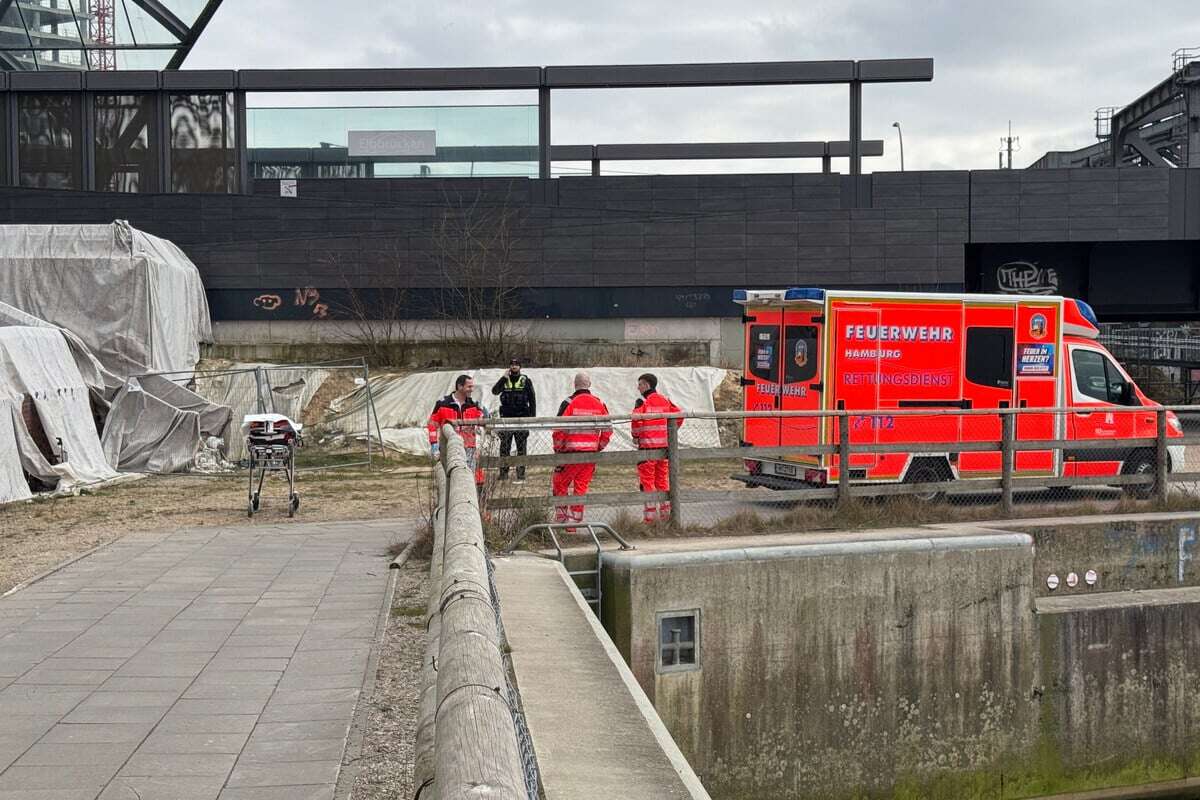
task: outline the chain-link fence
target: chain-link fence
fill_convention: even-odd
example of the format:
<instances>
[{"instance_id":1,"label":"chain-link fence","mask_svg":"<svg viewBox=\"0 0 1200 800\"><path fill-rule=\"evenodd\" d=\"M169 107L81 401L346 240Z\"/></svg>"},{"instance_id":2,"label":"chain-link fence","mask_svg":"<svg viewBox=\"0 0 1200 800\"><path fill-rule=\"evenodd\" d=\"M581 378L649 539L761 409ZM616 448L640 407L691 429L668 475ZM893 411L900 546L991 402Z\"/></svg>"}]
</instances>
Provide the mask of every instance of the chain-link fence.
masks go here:
<instances>
[{"instance_id":1,"label":"chain-link fence","mask_svg":"<svg viewBox=\"0 0 1200 800\"><path fill-rule=\"evenodd\" d=\"M378 424L370 397L368 368L362 361L285 365L248 364L222 369L134 376L154 393L173 392L175 387L186 391L172 393L170 400L177 408L198 413L201 445L190 471L215 475L236 474L248 465L248 457L242 425L243 417L254 414L279 414L303 425L303 445L296 450L296 466L299 471L369 465L380 453ZM365 386L367 401L342 411L338 400Z\"/></svg>"},{"instance_id":2,"label":"chain-link fence","mask_svg":"<svg viewBox=\"0 0 1200 800\"><path fill-rule=\"evenodd\" d=\"M631 438L632 415L582 418L493 419L483 423L478 445L479 478L495 539L504 539L537 522L581 520L610 523L619 529L650 523L713 532L730 532L916 524L964 520L1200 505L1200 429L1190 433L1183 426L1200 408L1097 405L1068 408L964 409L903 408L887 411L685 413L659 419L669 433L666 448L636 449ZM571 430L607 442L602 452L560 452ZM526 455L516 455L522 438Z\"/></svg>"}]
</instances>

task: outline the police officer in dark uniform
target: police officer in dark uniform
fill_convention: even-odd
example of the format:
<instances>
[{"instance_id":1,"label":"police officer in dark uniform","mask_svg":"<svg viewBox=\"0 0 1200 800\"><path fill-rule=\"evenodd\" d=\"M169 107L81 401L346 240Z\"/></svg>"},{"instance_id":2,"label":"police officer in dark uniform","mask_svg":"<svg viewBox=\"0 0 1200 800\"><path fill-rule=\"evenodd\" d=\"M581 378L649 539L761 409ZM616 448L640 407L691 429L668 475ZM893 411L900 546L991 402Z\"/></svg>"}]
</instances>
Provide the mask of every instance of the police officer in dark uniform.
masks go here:
<instances>
[{"instance_id":1,"label":"police officer in dark uniform","mask_svg":"<svg viewBox=\"0 0 1200 800\"><path fill-rule=\"evenodd\" d=\"M521 373L521 362L515 358L511 360L509 370L493 385L492 394L500 396L500 418L536 417L536 400L533 384L529 377ZM517 447L517 454L523 456L527 454L528 431L509 430L500 432L500 455L509 457L514 439ZM518 465L516 483L524 483L526 469L524 465ZM500 472L500 480L508 479L509 466L503 466Z\"/></svg>"}]
</instances>

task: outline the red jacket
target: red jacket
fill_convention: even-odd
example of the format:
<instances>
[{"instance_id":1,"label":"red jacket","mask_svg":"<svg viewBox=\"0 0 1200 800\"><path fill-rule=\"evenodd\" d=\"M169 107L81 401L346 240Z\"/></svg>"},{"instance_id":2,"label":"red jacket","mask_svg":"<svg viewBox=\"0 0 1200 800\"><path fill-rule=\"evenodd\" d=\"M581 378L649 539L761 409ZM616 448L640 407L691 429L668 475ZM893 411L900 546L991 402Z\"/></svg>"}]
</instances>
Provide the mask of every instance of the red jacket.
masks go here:
<instances>
[{"instance_id":1,"label":"red jacket","mask_svg":"<svg viewBox=\"0 0 1200 800\"><path fill-rule=\"evenodd\" d=\"M596 452L604 450L608 445L612 435L611 423L603 422L594 427L575 427L564 429L558 429L553 432L553 448L555 452ZM609 416L609 411L602 401L585 389L578 390L560 405L558 416L568 417Z\"/></svg>"},{"instance_id":2,"label":"red jacket","mask_svg":"<svg viewBox=\"0 0 1200 800\"><path fill-rule=\"evenodd\" d=\"M430 445L438 443L438 434L443 424L451 423L462 437L465 448L471 449L476 447L476 426L467 426L459 427L456 423L461 420L483 419L486 415L482 407L468 396L461 408L452 394L437 401L427 423Z\"/></svg>"},{"instance_id":3,"label":"red jacket","mask_svg":"<svg viewBox=\"0 0 1200 800\"><path fill-rule=\"evenodd\" d=\"M639 449L658 449L668 447L668 438L667 419L649 417L653 414L680 413L680 409L664 396L653 389L635 402L631 424L632 436ZM672 420L677 429L683 424L683 419Z\"/></svg>"}]
</instances>

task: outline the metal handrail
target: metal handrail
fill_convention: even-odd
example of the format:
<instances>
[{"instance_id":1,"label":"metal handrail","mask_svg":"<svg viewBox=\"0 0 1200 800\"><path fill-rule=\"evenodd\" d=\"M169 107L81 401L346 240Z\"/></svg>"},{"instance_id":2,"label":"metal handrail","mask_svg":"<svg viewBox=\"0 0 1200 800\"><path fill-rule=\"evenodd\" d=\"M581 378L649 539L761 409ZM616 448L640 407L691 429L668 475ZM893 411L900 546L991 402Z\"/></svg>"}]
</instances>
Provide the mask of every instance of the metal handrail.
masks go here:
<instances>
[{"instance_id":1,"label":"metal handrail","mask_svg":"<svg viewBox=\"0 0 1200 800\"><path fill-rule=\"evenodd\" d=\"M563 523L538 523L525 528L507 545L498 552L502 555L511 554L529 534L536 530L543 529L549 534L557 552L558 560L562 560L563 550L553 530L559 529L564 530L569 529L586 528L595 540L595 529L605 532L617 542L621 551L637 549L622 537L607 523L587 522L565 522Z\"/></svg>"}]
</instances>

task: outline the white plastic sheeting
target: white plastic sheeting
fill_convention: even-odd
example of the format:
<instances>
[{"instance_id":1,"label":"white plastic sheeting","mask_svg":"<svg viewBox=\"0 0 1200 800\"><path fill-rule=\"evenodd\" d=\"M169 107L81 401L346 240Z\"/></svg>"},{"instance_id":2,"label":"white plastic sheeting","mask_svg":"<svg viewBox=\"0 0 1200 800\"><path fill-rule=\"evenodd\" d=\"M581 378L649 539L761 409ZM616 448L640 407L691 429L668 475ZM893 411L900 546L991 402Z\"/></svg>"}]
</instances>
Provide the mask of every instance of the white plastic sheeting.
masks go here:
<instances>
[{"instance_id":1,"label":"white plastic sheeting","mask_svg":"<svg viewBox=\"0 0 1200 800\"><path fill-rule=\"evenodd\" d=\"M80 372L66 339L60 331L46 327L0 326L0 502L27 499L31 496L23 472L57 485L60 491L77 485L111 479L118 475L105 458L93 419L90 399L91 391ZM65 463L51 465L38 448L22 417L22 404L27 395L31 399L47 438L56 448L59 439L66 456Z\"/></svg>"},{"instance_id":2,"label":"white plastic sheeting","mask_svg":"<svg viewBox=\"0 0 1200 800\"><path fill-rule=\"evenodd\" d=\"M394 378L384 377L372 379L370 385L384 444L403 453L426 454L429 448L425 425L436 400L452 392L458 371L439 371ZM652 372L659 377L659 390L685 411L714 411L713 393L726 376L726 370L709 367L621 368L598 368L584 369L592 377L592 392L603 400L612 414L629 414L638 396L637 377L646 372ZM533 382L537 400L537 414L541 417L555 416L561 402L573 392L573 379L579 369L549 368L528 368L523 371ZM334 403L333 408L348 434L366 435L366 389L360 389ZM504 373L504 369L477 369L464 371L475 379L475 399L483 404L493 416L498 415L499 398L491 394L492 387ZM691 447L720 447L716 420L688 420L681 443ZM616 426L609 450L630 450L634 448L627 422ZM541 454L551 451L549 435L529 437L529 454Z\"/></svg>"},{"instance_id":3,"label":"white plastic sheeting","mask_svg":"<svg viewBox=\"0 0 1200 800\"><path fill-rule=\"evenodd\" d=\"M47 322L66 328L78 337L107 370L122 378L142 373L193 369L199 358L199 342L213 339L207 301L198 271L183 252L171 242L134 229L124 220L107 225L0 225L0 300Z\"/></svg>"},{"instance_id":4,"label":"white plastic sheeting","mask_svg":"<svg viewBox=\"0 0 1200 800\"><path fill-rule=\"evenodd\" d=\"M68 330L51 324L4 303L0 303L0 328L16 326L40 328L57 332L64 338L84 382L92 391L92 400L99 406L106 407L104 431L101 441L106 460L113 468L128 472L166 472L189 468L203 438L209 436L225 437L231 414L229 408L216 405L161 376L149 375L124 381L103 367L80 338Z\"/></svg>"}]
</instances>

